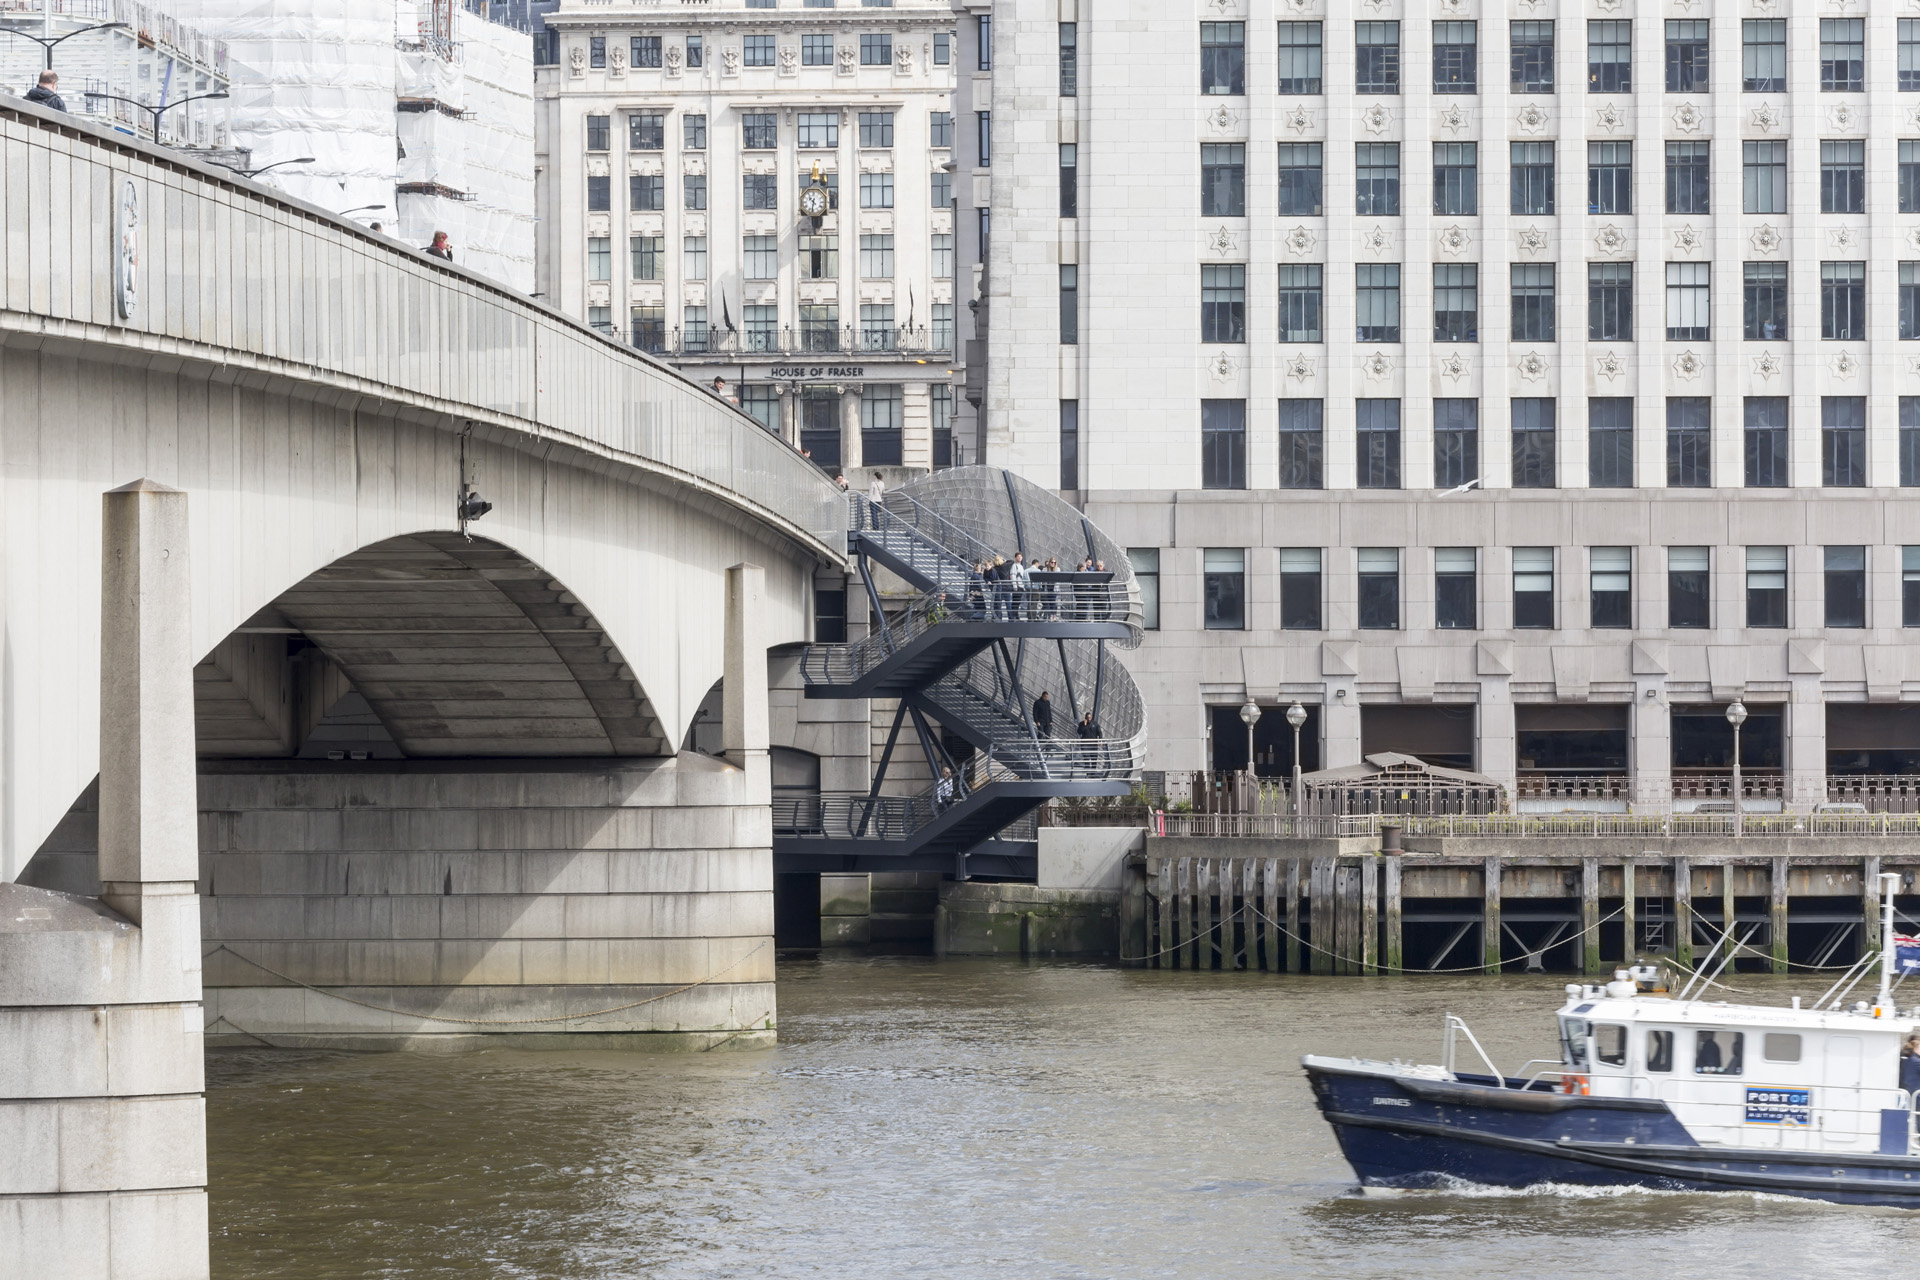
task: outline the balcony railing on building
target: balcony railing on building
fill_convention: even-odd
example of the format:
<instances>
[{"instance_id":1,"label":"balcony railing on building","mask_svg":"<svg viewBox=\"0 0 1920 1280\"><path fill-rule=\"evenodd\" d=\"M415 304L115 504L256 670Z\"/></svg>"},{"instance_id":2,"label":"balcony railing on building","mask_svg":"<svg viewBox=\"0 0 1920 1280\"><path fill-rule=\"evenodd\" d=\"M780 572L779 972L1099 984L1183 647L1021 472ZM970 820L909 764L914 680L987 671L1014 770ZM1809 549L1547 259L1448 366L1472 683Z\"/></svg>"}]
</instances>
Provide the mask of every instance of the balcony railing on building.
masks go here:
<instances>
[{"instance_id":1,"label":"balcony railing on building","mask_svg":"<svg viewBox=\"0 0 1920 1280\"><path fill-rule=\"evenodd\" d=\"M804 357L835 354L926 356L951 359L954 336L947 327L907 326L793 326L765 329L729 329L713 325L676 328L639 322L632 328L631 344L651 354L672 357ZM618 336L611 327L601 327L602 332Z\"/></svg>"}]
</instances>

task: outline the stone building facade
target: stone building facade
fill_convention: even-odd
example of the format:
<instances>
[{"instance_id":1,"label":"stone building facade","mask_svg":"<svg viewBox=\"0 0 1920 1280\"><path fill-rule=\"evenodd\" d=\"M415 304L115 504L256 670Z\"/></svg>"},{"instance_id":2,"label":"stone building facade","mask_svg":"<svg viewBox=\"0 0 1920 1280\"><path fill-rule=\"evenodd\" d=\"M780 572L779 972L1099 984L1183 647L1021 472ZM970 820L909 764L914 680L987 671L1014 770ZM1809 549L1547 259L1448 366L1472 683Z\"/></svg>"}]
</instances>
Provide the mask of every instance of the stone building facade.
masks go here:
<instances>
[{"instance_id":1,"label":"stone building facade","mask_svg":"<svg viewBox=\"0 0 1920 1280\"><path fill-rule=\"evenodd\" d=\"M1309 709L1302 756L1309 767L1400 749L1551 793L1572 777L1610 778L1618 802L1655 806L1711 789L1731 763L1730 702L1747 706L1742 755L1763 796L1804 808L1850 776L1919 773L1920 517L1905 488L1920 483L1920 48L1920 22L1889 7L1764 0L1708 4L1630 0L1183 0L1177 3L1003 0L991 9L991 203L986 459L1080 495L1088 515L1128 546L1157 601L1157 628L1131 661L1153 708L1152 768L1243 768L1249 739L1237 708L1262 705L1254 750L1261 773L1291 770L1287 704Z\"/></svg>"},{"instance_id":2,"label":"stone building facade","mask_svg":"<svg viewBox=\"0 0 1920 1280\"><path fill-rule=\"evenodd\" d=\"M723 375L749 412L802 447L824 468L932 467L950 462L955 292L951 178L954 15L944 2L913 0L889 4L787 0L607 4L567 0L545 15L551 61L539 67L540 288L554 305L613 336L663 355L702 383ZM802 214L799 199L818 177L830 206L816 221Z\"/></svg>"}]
</instances>

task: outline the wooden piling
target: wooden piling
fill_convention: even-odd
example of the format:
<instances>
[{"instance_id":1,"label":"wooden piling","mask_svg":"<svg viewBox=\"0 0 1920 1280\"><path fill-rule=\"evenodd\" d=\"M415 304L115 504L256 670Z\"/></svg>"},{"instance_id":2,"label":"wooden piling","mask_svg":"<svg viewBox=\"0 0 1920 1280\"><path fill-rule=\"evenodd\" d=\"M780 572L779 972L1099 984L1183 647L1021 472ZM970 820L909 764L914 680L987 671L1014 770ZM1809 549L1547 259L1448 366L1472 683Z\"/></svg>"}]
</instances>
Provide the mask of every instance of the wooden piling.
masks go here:
<instances>
[{"instance_id":1,"label":"wooden piling","mask_svg":"<svg viewBox=\"0 0 1920 1280\"><path fill-rule=\"evenodd\" d=\"M1402 857L1395 854L1382 857L1383 885L1385 916L1384 964L1387 973L1398 974L1404 971L1404 938L1402 904Z\"/></svg>"},{"instance_id":2,"label":"wooden piling","mask_svg":"<svg viewBox=\"0 0 1920 1280\"><path fill-rule=\"evenodd\" d=\"M1312 921L1310 931L1312 945L1310 967L1314 974L1329 974L1333 972L1334 936L1336 924L1336 912L1334 904L1334 858L1313 858L1311 865L1308 901L1311 908Z\"/></svg>"},{"instance_id":3,"label":"wooden piling","mask_svg":"<svg viewBox=\"0 0 1920 1280\"><path fill-rule=\"evenodd\" d=\"M1875 855L1862 858L1862 871L1861 898L1863 914L1863 933L1860 954L1864 956L1868 951L1879 951L1882 939L1880 913L1880 887L1878 881L1882 859Z\"/></svg>"},{"instance_id":4,"label":"wooden piling","mask_svg":"<svg viewBox=\"0 0 1920 1280\"><path fill-rule=\"evenodd\" d=\"M1194 861L1195 875L1193 902L1194 924L1192 954L1193 968L1197 970L1211 969L1212 958L1211 860L1197 857Z\"/></svg>"},{"instance_id":5,"label":"wooden piling","mask_svg":"<svg viewBox=\"0 0 1920 1280\"><path fill-rule=\"evenodd\" d=\"M1241 934L1245 968L1251 971L1259 966L1258 899L1259 865L1257 859L1243 859L1241 880L1242 888Z\"/></svg>"},{"instance_id":6,"label":"wooden piling","mask_svg":"<svg viewBox=\"0 0 1920 1280\"><path fill-rule=\"evenodd\" d=\"M1191 894L1195 859L1182 857L1178 862L1174 907L1175 936L1171 944L1175 949L1169 954L1175 968L1193 968Z\"/></svg>"},{"instance_id":7,"label":"wooden piling","mask_svg":"<svg viewBox=\"0 0 1920 1280\"><path fill-rule=\"evenodd\" d=\"M1287 930L1285 969L1289 974L1302 972L1302 950L1300 940L1302 935L1301 890L1301 861L1296 857L1287 859L1285 870L1286 879L1285 900L1285 926Z\"/></svg>"},{"instance_id":8,"label":"wooden piling","mask_svg":"<svg viewBox=\"0 0 1920 1280\"><path fill-rule=\"evenodd\" d=\"M1789 861L1784 855L1771 858L1770 893L1770 938L1771 970L1778 975L1789 972Z\"/></svg>"},{"instance_id":9,"label":"wooden piling","mask_svg":"<svg viewBox=\"0 0 1920 1280\"><path fill-rule=\"evenodd\" d=\"M1600 865L1598 857L1584 857L1581 862L1580 924L1582 931L1582 968L1586 975L1598 975L1604 973L1599 934Z\"/></svg>"},{"instance_id":10,"label":"wooden piling","mask_svg":"<svg viewBox=\"0 0 1920 1280\"><path fill-rule=\"evenodd\" d=\"M1722 921L1726 936L1726 946L1736 958L1728 962L1728 973L1737 971L1737 955L1739 939L1736 902L1734 887L1735 864L1729 860L1721 864Z\"/></svg>"},{"instance_id":11,"label":"wooden piling","mask_svg":"<svg viewBox=\"0 0 1920 1280\"><path fill-rule=\"evenodd\" d=\"M1279 903L1282 893L1279 881L1283 873L1279 859L1268 858L1262 861L1263 888L1262 897L1264 947L1263 952L1263 969L1270 973L1281 971L1280 937L1277 925L1280 910Z\"/></svg>"},{"instance_id":12,"label":"wooden piling","mask_svg":"<svg viewBox=\"0 0 1920 1280\"><path fill-rule=\"evenodd\" d=\"M1680 856L1671 860L1673 879L1674 925L1675 934L1673 944L1675 962L1681 967L1691 970L1694 965L1693 905L1691 887L1691 865L1686 857Z\"/></svg>"},{"instance_id":13,"label":"wooden piling","mask_svg":"<svg viewBox=\"0 0 1920 1280\"><path fill-rule=\"evenodd\" d=\"M1623 964L1632 965L1637 957L1639 939L1637 929L1637 912L1635 864L1629 856L1622 864L1623 914Z\"/></svg>"},{"instance_id":14,"label":"wooden piling","mask_svg":"<svg viewBox=\"0 0 1920 1280\"><path fill-rule=\"evenodd\" d=\"M1360 860L1358 869L1361 883L1360 926L1360 956L1363 973L1367 976L1377 976L1380 970L1378 950L1379 934L1378 890L1381 871L1380 858L1370 855Z\"/></svg>"},{"instance_id":15,"label":"wooden piling","mask_svg":"<svg viewBox=\"0 0 1920 1280\"><path fill-rule=\"evenodd\" d=\"M1501 885L1502 865L1499 856L1490 855L1483 858L1483 972L1496 974L1501 972L1502 931L1501 912Z\"/></svg>"},{"instance_id":16,"label":"wooden piling","mask_svg":"<svg viewBox=\"0 0 1920 1280\"><path fill-rule=\"evenodd\" d=\"M1171 950L1175 945L1172 910L1175 890L1173 859L1162 859L1158 868L1156 913L1158 928L1158 935L1151 950L1154 955L1154 968L1174 968L1175 960Z\"/></svg>"}]
</instances>

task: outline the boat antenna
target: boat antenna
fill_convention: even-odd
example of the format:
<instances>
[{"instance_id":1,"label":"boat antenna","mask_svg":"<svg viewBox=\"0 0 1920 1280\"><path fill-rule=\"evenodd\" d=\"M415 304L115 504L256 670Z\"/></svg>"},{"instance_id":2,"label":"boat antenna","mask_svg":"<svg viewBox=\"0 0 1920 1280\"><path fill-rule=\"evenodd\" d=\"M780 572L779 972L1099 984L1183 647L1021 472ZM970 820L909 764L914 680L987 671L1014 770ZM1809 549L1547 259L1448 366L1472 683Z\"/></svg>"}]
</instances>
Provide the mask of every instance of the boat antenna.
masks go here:
<instances>
[{"instance_id":1,"label":"boat antenna","mask_svg":"<svg viewBox=\"0 0 1920 1280\"><path fill-rule=\"evenodd\" d=\"M1875 1007L1875 1016L1891 1016L1893 1009L1891 994L1896 963L1896 948L1894 942L1894 914L1895 892L1902 877L1896 873L1881 873L1880 878L1883 889L1882 916L1882 944L1880 985Z\"/></svg>"}]
</instances>

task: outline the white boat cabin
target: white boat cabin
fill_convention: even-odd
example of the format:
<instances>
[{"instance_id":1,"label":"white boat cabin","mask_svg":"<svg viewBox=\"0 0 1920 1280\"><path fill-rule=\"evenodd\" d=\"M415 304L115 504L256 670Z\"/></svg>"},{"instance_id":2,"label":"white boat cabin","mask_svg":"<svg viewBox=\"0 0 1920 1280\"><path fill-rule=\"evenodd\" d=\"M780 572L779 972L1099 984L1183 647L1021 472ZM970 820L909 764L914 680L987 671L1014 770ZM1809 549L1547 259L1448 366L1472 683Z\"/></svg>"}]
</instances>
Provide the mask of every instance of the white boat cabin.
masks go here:
<instances>
[{"instance_id":1,"label":"white boat cabin","mask_svg":"<svg viewBox=\"0 0 1920 1280\"><path fill-rule=\"evenodd\" d=\"M1664 1102L1698 1142L1747 1148L1898 1154L1916 1153L1911 1097L1900 1088L1900 1046L1913 1029L1913 1018L1895 1019L1890 1008L1833 1010L1788 1009L1641 995L1630 980L1599 987L1568 986L1569 998L1558 1014L1566 1088L1600 1097L1653 1098Z\"/></svg>"}]
</instances>

